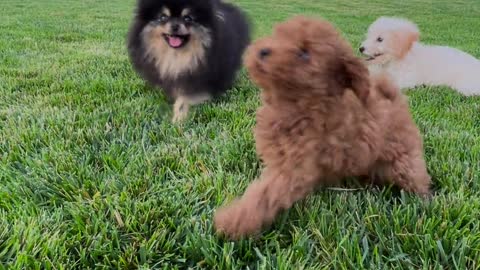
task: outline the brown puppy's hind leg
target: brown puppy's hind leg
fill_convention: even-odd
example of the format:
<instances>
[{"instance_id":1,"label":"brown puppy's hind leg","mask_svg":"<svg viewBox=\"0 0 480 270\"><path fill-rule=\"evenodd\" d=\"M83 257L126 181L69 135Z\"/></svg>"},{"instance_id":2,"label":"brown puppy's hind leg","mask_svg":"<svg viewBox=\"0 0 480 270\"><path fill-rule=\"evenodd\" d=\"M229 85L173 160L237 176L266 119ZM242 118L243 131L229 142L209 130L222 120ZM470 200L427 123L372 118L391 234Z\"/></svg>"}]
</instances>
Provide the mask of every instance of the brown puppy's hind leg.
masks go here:
<instances>
[{"instance_id":1,"label":"brown puppy's hind leg","mask_svg":"<svg viewBox=\"0 0 480 270\"><path fill-rule=\"evenodd\" d=\"M247 189L244 195L227 206L219 209L215 214L214 221L216 230L231 239L236 239L254 234L259 233L263 226L271 224L279 212L289 208L297 201L303 198L315 188L315 179L309 179L307 175L297 176L273 172L265 170L262 174L259 180L254 181Z\"/></svg>"}]
</instances>

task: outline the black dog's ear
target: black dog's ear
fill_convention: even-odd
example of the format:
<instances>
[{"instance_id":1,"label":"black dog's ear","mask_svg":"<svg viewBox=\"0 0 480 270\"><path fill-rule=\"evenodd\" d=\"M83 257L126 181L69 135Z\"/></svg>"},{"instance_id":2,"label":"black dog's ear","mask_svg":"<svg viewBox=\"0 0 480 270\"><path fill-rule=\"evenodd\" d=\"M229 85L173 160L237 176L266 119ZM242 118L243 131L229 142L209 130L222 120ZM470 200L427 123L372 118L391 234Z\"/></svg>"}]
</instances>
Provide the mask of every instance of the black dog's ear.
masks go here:
<instances>
[{"instance_id":1,"label":"black dog's ear","mask_svg":"<svg viewBox=\"0 0 480 270\"><path fill-rule=\"evenodd\" d=\"M149 21L153 19L157 15L158 9L158 5L156 1L154 0L138 0L137 3L136 13L137 19L141 20L142 21Z\"/></svg>"},{"instance_id":2,"label":"black dog's ear","mask_svg":"<svg viewBox=\"0 0 480 270\"><path fill-rule=\"evenodd\" d=\"M336 76L338 82L344 89L347 88L351 89L364 104L369 96L370 91L370 87L369 72L365 65L358 58L353 55L349 55L347 56L341 57L339 70Z\"/></svg>"},{"instance_id":3,"label":"black dog's ear","mask_svg":"<svg viewBox=\"0 0 480 270\"><path fill-rule=\"evenodd\" d=\"M205 4L209 6L215 7L219 5L220 0L205 0Z\"/></svg>"}]
</instances>

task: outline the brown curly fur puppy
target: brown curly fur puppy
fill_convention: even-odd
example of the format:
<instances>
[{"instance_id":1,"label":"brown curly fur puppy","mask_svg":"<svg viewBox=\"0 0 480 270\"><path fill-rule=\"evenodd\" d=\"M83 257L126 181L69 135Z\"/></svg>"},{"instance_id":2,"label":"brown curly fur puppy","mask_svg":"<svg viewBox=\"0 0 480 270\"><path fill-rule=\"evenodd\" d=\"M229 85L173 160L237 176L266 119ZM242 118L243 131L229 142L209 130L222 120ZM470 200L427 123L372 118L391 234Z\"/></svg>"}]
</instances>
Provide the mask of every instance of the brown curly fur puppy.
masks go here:
<instances>
[{"instance_id":1,"label":"brown curly fur puppy","mask_svg":"<svg viewBox=\"0 0 480 270\"><path fill-rule=\"evenodd\" d=\"M252 183L241 198L216 212L214 221L217 231L233 239L259 232L263 226L272 222L279 211L291 207L294 202L305 197L317 186L349 176L369 175L378 179L396 184L407 191L425 195L429 194L430 179L424 162L421 136L410 115L406 100L387 79L370 79L366 67L355 57L349 44L343 40L332 25L325 21L298 17L277 26L272 37L265 38L256 42L249 48L246 59L246 66L254 81L263 89L262 96L263 106L258 110L255 134L257 152L266 165L259 180Z\"/></svg>"}]
</instances>

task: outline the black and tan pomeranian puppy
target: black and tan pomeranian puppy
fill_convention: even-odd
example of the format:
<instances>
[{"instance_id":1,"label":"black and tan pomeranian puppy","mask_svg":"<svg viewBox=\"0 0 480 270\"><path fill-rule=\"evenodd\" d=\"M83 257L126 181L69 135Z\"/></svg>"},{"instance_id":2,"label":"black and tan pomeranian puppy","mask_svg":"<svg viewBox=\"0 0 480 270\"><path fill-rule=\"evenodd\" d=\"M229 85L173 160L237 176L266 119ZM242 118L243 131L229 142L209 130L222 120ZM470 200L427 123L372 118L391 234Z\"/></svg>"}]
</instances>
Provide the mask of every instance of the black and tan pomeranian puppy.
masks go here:
<instances>
[{"instance_id":1,"label":"black and tan pomeranian puppy","mask_svg":"<svg viewBox=\"0 0 480 270\"><path fill-rule=\"evenodd\" d=\"M241 65L243 52L250 41L250 35L249 24L245 15L239 8L219 0L138 0L138 4L135 17L128 36L128 45L129 55L134 67L141 76L148 82L163 89L168 97L174 102L174 112L173 121L180 121L186 118L190 106L204 102L224 92L232 86L237 72Z\"/></svg>"}]
</instances>

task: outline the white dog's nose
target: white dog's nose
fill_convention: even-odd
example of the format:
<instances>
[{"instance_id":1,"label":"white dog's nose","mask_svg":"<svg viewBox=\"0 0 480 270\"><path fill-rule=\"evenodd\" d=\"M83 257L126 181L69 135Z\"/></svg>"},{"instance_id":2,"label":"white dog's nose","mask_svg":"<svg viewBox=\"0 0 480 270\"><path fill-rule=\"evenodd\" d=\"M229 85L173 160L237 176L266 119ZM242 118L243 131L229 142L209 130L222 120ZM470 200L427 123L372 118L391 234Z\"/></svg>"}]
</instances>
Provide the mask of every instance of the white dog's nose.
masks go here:
<instances>
[{"instance_id":1,"label":"white dog's nose","mask_svg":"<svg viewBox=\"0 0 480 270\"><path fill-rule=\"evenodd\" d=\"M365 47L363 46L359 48L360 53L363 53L365 51Z\"/></svg>"}]
</instances>

